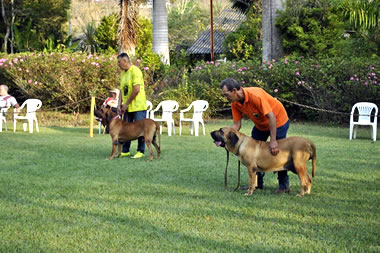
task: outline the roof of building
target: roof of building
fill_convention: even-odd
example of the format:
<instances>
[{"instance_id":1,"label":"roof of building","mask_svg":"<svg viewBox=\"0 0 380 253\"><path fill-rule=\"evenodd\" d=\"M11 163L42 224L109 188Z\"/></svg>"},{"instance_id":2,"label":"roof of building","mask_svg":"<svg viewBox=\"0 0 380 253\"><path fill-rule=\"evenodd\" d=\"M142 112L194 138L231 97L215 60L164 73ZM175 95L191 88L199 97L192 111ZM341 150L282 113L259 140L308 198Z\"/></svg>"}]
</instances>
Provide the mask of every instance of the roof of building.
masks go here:
<instances>
[{"instance_id":1,"label":"roof of building","mask_svg":"<svg viewBox=\"0 0 380 253\"><path fill-rule=\"evenodd\" d=\"M242 22L246 20L246 15L243 13L230 7L226 7L214 20L214 54L219 54L223 53L223 43L228 34L229 33L236 30ZM207 30L205 30L187 50L187 53L192 54L210 54L210 24Z\"/></svg>"}]
</instances>

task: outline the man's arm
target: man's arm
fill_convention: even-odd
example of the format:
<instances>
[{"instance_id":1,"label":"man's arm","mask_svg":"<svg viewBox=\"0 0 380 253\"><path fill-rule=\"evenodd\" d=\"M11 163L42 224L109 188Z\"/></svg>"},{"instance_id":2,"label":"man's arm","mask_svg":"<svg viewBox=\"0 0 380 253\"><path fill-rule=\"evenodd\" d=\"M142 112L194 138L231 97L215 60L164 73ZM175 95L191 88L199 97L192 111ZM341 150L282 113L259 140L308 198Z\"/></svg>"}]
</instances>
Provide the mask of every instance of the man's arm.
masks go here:
<instances>
[{"instance_id":1,"label":"man's arm","mask_svg":"<svg viewBox=\"0 0 380 253\"><path fill-rule=\"evenodd\" d=\"M127 110L129 105L136 97L140 91L140 86L141 85L137 84L135 86L134 84L131 95L128 99L126 103L122 105L122 111L126 111Z\"/></svg>"},{"instance_id":2,"label":"man's arm","mask_svg":"<svg viewBox=\"0 0 380 253\"><path fill-rule=\"evenodd\" d=\"M277 129L276 118L272 111L265 116L269 119L270 136L270 140L269 144L270 150L273 155L277 155L279 152L278 144L276 140L276 135Z\"/></svg>"},{"instance_id":3,"label":"man's arm","mask_svg":"<svg viewBox=\"0 0 380 253\"><path fill-rule=\"evenodd\" d=\"M232 128L238 131L240 130L241 126L241 120L234 122L232 126Z\"/></svg>"},{"instance_id":4,"label":"man's arm","mask_svg":"<svg viewBox=\"0 0 380 253\"><path fill-rule=\"evenodd\" d=\"M16 111L19 115L20 111L20 106L17 102L14 107L16 108Z\"/></svg>"}]
</instances>

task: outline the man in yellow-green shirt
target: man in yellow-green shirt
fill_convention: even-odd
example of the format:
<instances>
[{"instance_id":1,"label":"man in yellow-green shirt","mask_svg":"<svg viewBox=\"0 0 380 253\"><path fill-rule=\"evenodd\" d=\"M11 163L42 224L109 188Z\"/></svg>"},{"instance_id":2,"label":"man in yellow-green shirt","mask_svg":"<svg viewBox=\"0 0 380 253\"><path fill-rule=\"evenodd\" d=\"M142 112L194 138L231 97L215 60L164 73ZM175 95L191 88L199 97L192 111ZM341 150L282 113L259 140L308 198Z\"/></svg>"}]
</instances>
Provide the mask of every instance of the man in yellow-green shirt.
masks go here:
<instances>
[{"instance_id":1,"label":"man in yellow-green shirt","mask_svg":"<svg viewBox=\"0 0 380 253\"><path fill-rule=\"evenodd\" d=\"M131 122L139 120L146 118L146 108L147 110L143 75L140 69L136 66L131 63L129 56L125 53L121 53L118 57L118 64L122 71L120 78L120 84L121 96L119 96L119 111L124 114L123 119L125 121ZM139 136L138 141L137 153L131 158L140 158L144 156L145 146L144 138ZM130 156L130 146L131 142L129 141L123 144L121 156L122 157Z\"/></svg>"}]
</instances>

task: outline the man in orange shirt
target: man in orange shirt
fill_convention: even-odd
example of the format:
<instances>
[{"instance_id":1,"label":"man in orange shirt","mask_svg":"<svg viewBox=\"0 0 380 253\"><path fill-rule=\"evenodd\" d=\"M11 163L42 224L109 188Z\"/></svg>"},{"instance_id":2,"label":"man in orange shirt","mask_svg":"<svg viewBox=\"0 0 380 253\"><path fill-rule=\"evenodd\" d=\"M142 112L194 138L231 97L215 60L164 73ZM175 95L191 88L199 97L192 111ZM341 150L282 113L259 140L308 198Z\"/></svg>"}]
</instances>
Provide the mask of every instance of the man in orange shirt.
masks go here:
<instances>
[{"instance_id":1,"label":"man in orange shirt","mask_svg":"<svg viewBox=\"0 0 380 253\"><path fill-rule=\"evenodd\" d=\"M281 102L274 98L262 89L258 87L249 87L243 88L235 79L229 78L222 81L220 87L222 91L222 95L231 103L233 122L232 129L240 130L243 116L245 115L252 120L255 125L252 130L251 137L257 140L266 141L270 136L269 147L271 152L275 157L279 152L278 144L276 140L286 138L287 131L289 127L289 121L287 113ZM288 175L286 170L284 171L279 171L278 174L279 188L274 192L279 193L286 193L290 192ZM264 173L258 172L258 188L263 190L263 181Z\"/></svg>"}]
</instances>

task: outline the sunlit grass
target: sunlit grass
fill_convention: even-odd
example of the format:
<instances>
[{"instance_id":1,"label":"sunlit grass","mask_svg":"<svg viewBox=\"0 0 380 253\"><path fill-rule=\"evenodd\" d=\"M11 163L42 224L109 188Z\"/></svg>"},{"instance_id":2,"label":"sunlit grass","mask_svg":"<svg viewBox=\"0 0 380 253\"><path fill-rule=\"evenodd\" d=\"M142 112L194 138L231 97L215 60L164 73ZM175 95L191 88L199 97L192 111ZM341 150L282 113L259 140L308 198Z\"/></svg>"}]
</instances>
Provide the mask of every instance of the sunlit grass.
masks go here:
<instances>
[{"instance_id":1,"label":"sunlit grass","mask_svg":"<svg viewBox=\"0 0 380 253\"><path fill-rule=\"evenodd\" d=\"M111 152L111 136L95 134L91 139L87 128L40 127L40 133L0 132L0 139L2 143L0 166L0 252L256 252L260 251L291 252L380 252L380 212L379 207L380 151L379 142L371 143L369 129L359 129L358 140L348 141L348 128L329 127L307 124L291 124L288 135L299 135L312 139L317 147L318 162L311 195L300 198L295 197L300 188L297 175L290 173L291 194L282 195L272 194L277 186L276 174L268 173L265 177L265 189L249 197L243 195L243 191L235 193L225 189L223 176L227 153L214 145L208 133L223 126L231 125L230 121L209 121L206 125L207 136L190 137L188 128L184 128L185 135L168 137L166 133L162 136L162 158L148 163L146 158L136 160L127 158L105 160ZM236 183L237 159L231 156L229 170L229 184L232 189ZM243 133L250 134L251 123L244 122ZM247 170L242 166L242 183L247 184ZM131 152L135 152L137 143L133 143Z\"/></svg>"}]
</instances>

